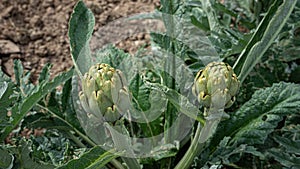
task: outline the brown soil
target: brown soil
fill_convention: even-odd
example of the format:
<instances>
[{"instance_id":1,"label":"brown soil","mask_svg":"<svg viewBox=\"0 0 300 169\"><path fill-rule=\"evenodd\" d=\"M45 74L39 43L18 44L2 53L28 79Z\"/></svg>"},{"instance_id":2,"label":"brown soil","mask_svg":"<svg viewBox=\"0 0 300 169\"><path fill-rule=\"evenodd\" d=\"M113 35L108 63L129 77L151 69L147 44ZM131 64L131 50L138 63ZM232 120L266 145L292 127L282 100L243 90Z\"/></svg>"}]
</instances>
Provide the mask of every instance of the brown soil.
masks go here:
<instances>
[{"instance_id":1,"label":"brown soil","mask_svg":"<svg viewBox=\"0 0 300 169\"><path fill-rule=\"evenodd\" d=\"M72 62L69 49L69 43L67 35L69 18L74 6L77 1L65 0L19 0L15 1L7 0L1 0L0 7L0 64L4 72L13 77L13 59L20 59L22 62L25 70L30 70L32 73L32 81L36 80L41 69L45 64L49 62L53 64L52 70L52 74L55 75L70 68L72 66ZM125 17L134 14L152 11L159 6L159 0L85 0L85 2L95 15L96 21L95 31L109 23L119 18ZM134 44L139 45L139 43L134 43L128 46L128 41L117 45L122 47L127 51L134 51L130 48L137 48ZM138 38L129 38L129 41L144 39L146 38L142 35L138 35Z\"/></svg>"}]
</instances>

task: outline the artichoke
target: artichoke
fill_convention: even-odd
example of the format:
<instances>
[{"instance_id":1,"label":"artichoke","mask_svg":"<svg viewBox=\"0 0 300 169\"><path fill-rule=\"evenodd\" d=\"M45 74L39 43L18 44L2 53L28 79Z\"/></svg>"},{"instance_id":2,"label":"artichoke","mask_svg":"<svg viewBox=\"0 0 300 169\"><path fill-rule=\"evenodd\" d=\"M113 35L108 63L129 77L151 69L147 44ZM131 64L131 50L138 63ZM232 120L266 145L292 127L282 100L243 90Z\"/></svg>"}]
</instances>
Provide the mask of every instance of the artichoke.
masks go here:
<instances>
[{"instance_id":1,"label":"artichoke","mask_svg":"<svg viewBox=\"0 0 300 169\"><path fill-rule=\"evenodd\" d=\"M235 95L237 94L239 87L239 82L236 75L230 65L223 62L210 62L204 69L199 71L194 81L194 84L192 88L193 93L197 98L198 100L204 107L209 108L222 109L230 107L234 103L235 99Z\"/></svg>"},{"instance_id":2,"label":"artichoke","mask_svg":"<svg viewBox=\"0 0 300 169\"><path fill-rule=\"evenodd\" d=\"M123 74L120 70L114 68L107 64L101 63L92 66L87 73L83 76L82 83L82 91L79 92L79 96L81 104L83 108L89 115L93 115L100 118L104 121L113 122L117 120L126 113L129 108L130 102L130 96L128 91L126 87L126 81Z\"/></svg>"}]
</instances>

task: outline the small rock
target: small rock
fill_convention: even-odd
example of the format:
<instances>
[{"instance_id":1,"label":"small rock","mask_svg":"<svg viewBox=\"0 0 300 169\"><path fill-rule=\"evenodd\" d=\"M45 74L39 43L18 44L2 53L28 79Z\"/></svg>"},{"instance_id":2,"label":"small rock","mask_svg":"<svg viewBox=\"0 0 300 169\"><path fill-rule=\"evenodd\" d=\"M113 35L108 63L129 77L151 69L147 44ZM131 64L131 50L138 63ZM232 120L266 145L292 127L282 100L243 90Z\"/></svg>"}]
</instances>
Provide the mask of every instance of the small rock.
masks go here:
<instances>
[{"instance_id":1,"label":"small rock","mask_svg":"<svg viewBox=\"0 0 300 169\"><path fill-rule=\"evenodd\" d=\"M12 12L13 6L10 6L8 7L1 12L0 14L0 18L4 17L3 18L9 17L11 10Z\"/></svg>"},{"instance_id":2,"label":"small rock","mask_svg":"<svg viewBox=\"0 0 300 169\"><path fill-rule=\"evenodd\" d=\"M3 64L4 72L6 72L9 76L13 76L14 74L14 68L13 70L14 64L13 59L10 59L4 63Z\"/></svg>"},{"instance_id":3,"label":"small rock","mask_svg":"<svg viewBox=\"0 0 300 169\"><path fill-rule=\"evenodd\" d=\"M42 32L38 32L34 31L30 34L30 39L32 40L36 40L42 38L43 37L43 33Z\"/></svg>"},{"instance_id":4,"label":"small rock","mask_svg":"<svg viewBox=\"0 0 300 169\"><path fill-rule=\"evenodd\" d=\"M0 40L0 53L3 54L7 54L20 53L20 49L17 45L12 42L8 40Z\"/></svg>"}]
</instances>

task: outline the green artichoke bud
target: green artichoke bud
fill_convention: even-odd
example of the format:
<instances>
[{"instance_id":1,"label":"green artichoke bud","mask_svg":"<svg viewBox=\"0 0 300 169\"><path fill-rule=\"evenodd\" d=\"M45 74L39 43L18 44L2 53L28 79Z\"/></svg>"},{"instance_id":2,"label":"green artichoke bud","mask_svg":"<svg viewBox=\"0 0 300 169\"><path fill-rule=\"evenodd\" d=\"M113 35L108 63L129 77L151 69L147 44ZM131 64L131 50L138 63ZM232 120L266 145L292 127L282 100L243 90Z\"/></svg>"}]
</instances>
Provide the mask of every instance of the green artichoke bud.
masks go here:
<instances>
[{"instance_id":1,"label":"green artichoke bud","mask_svg":"<svg viewBox=\"0 0 300 169\"><path fill-rule=\"evenodd\" d=\"M130 102L130 98L129 93L126 87L126 81L123 74L120 70L113 68L107 64L101 64L97 64L92 66L89 70L84 76L82 80L82 91L80 91L79 96L83 108L88 114L92 115L91 114L106 121L113 122L119 119L123 115L124 115L129 108Z\"/></svg>"},{"instance_id":2,"label":"green artichoke bud","mask_svg":"<svg viewBox=\"0 0 300 169\"><path fill-rule=\"evenodd\" d=\"M239 82L236 75L230 65L223 62L212 62L207 65L204 69L199 71L196 76L192 90L194 95L196 96L198 100L203 106L207 108L212 107L216 109L222 109L230 107L234 103L235 99L235 95L237 94L239 87Z\"/></svg>"}]
</instances>

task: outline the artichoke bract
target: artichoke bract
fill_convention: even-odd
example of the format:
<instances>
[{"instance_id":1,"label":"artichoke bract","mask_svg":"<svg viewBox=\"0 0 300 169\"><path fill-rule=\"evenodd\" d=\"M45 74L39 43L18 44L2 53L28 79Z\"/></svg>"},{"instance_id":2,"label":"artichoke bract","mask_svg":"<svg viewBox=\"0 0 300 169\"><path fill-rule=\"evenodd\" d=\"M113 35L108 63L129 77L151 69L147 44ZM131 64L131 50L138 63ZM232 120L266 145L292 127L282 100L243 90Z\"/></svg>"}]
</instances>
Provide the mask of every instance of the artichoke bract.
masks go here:
<instances>
[{"instance_id":1,"label":"artichoke bract","mask_svg":"<svg viewBox=\"0 0 300 169\"><path fill-rule=\"evenodd\" d=\"M120 70L114 68L107 64L101 63L92 66L87 73L83 76L82 83L82 91L79 92L79 96L81 104L83 108L87 113L91 115L91 114L104 121L113 122L117 120L128 111L130 103L130 96L126 86L126 81L123 74Z\"/></svg>"},{"instance_id":2,"label":"artichoke bract","mask_svg":"<svg viewBox=\"0 0 300 169\"><path fill-rule=\"evenodd\" d=\"M237 94L239 87L239 82L236 75L233 71L231 66L223 62L210 62L204 69L199 71L194 81L194 84L192 88L193 93L197 98L200 103L206 108L210 108L221 109L228 108L234 103L235 99L235 95Z\"/></svg>"}]
</instances>

